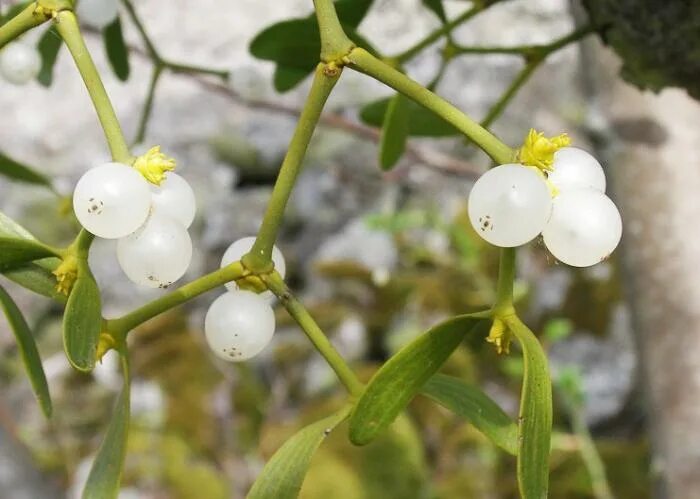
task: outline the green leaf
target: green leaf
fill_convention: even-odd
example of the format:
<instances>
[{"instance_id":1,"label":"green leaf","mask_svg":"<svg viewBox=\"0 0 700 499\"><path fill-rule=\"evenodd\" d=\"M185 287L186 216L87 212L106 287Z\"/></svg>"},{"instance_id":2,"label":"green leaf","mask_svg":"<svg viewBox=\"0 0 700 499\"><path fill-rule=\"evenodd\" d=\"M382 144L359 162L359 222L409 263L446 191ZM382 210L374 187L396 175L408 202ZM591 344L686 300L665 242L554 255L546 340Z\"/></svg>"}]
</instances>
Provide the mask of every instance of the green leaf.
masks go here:
<instances>
[{"instance_id":1,"label":"green leaf","mask_svg":"<svg viewBox=\"0 0 700 499\"><path fill-rule=\"evenodd\" d=\"M290 19L269 26L256 35L249 47L250 53L257 58L277 63L274 78L274 83L276 90L283 92L295 87L312 72L319 62L321 48L320 39L320 34L315 14L304 18ZM364 17L372 2L371 0L342 0L335 3L339 18L347 34L355 43L371 52L375 52L367 41L356 33L355 29Z\"/></svg>"},{"instance_id":2,"label":"green leaf","mask_svg":"<svg viewBox=\"0 0 700 499\"><path fill-rule=\"evenodd\" d=\"M60 36L54 27L50 27L40 39L37 47L40 54L42 63L40 72L37 79L44 87L49 87L53 80L53 72L59 51L62 45L62 41Z\"/></svg>"},{"instance_id":3,"label":"green leaf","mask_svg":"<svg viewBox=\"0 0 700 499\"><path fill-rule=\"evenodd\" d=\"M61 303L65 303L67 299L65 295L59 293L56 289L57 282L54 275L48 269L43 267L45 261L38 263L34 263L18 266L2 272L4 276L23 287L31 291L41 295L55 300Z\"/></svg>"},{"instance_id":4,"label":"green leaf","mask_svg":"<svg viewBox=\"0 0 700 499\"><path fill-rule=\"evenodd\" d=\"M102 325L100 293L94 278L85 260L78 260L78 275L68 299L63 320L63 339L65 352L71 365L81 371L89 371L94 368L96 357L96 352Z\"/></svg>"},{"instance_id":5,"label":"green leaf","mask_svg":"<svg viewBox=\"0 0 700 499\"><path fill-rule=\"evenodd\" d=\"M422 0L423 5L434 13L443 23L447 22L446 14L443 7L442 0Z\"/></svg>"},{"instance_id":6,"label":"green leaf","mask_svg":"<svg viewBox=\"0 0 700 499\"><path fill-rule=\"evenodd\" d=\"M3 175L11 179L27 183L42 185L52 189L51 180L41 173L29 167L24 165L1 153L0 154L0 175Z\"/></svg>"},{"instance_id":7,"label":"green leaf","mask_svg":"<svg viewBox=\"0 0 700 499\"><path fill-rule=\"evenodd\" d=\"M404 153L409 130L409 122L410 100L401 94L397 93L391 100L387 108L383 123L381 138L379 146L379 162L382 169L386 171L394 167Z\"/></svg>"},{"instance_id":8,"label":"green leaf","mask_svg":"<svg viewBox=\"0 0 700 499\"><path fill-rule=\"evenodd\" d=\"M334 414L304 428L288 440L272 457L256 480L246 499L293 499L297 497L310 464L312 456L330 432L338 425L347 418L349 411L349 406Z\"/></svg>"},{"instance_id":9,"label":"green leaf","mask_svg":"<svg viewBox=\"0 0 700 499\"><path fill-rule=\"evenodd\" d=\"M517 455L518 445L517 437L518 427L510 418L494 401L478 388L467 384L457 378L436 373L426 384L422 390L422 394L432 399L456 414L466 419L494 443L510 454Z\"/></svg>"},{"instance_id":10,"label":"green leaf","mask_svg":"<svg viewBox=\"0 0 700 499\"><path fill-rule=\"evenodd\" d=\"M123 381L123 388L117 400L107 432L101 444L88 476L87 482L82 495L83 499L116 499L119 493L121 476L123 465L125 459L130 418L130 375L127 355L125 351L122 355Z\"/></svg>"},{"instance_id":11,"label":"green leaf","mask_svg":"<svg viewBox=\"0 0 700 499\"><path fill-rule=\"evenodd\" d=\"M413 136L442 137L459 135L461 132L444 120L430 111L410 100L407 105L408 109L409 135ZM360 112L360 117L362 121L369 125L376 127L381 127L389 105L390 98L385 98L370 103L364 106Z\"/></svg>"},{"instance_id":12,"label":"green leaf","mask_svg":"<svg viewBox=\"0 0 700 499\"><path fill-rule=\"evenodd\" d=\"M514 315L503 320L519 342L523 351L524 369L524 376L520 403L518 443L519 441L517 469L518 481L521 496L525 499L539 499L547 497L548 485L550 445L552 425L552 388L545 354L539 342L532 332Z\"/></svg>"},{"instance_id":13,"label":"green leaf","mask_svg":"<svg viewBox=\"0 0 700 499\"><path fill-rule=\"evenodd\" d=\"M0 237L0 270L5 270L21 264L44 258L56 256L53 251L40 243L29 240L9 237Z\"/></svg>"},{"instance_id":14,"label":"green leaf","mask_svg":"<svg viewBox=\"0 0 700 499\"><path fill-rule=\"evenodd\" d=\"M313 68L309 69L302 69L283 66L277 66L274 71L273 82L275 88L278 92L282 93L292 89L308 77L313 70Z\"/></svg>"},{"instance_id":15,"label":"green leaf","mask_svg":"<svg viewBox=\"0 0 700 499\"><path fill-rule=\"evenodd\" d=\"M3 309L9 324L15 336L20 354L28 376L37 399L44 414L47 418L51 416L52 410L52 404L47 382L41 361L32 332L18 307L4 288L0 285L0 305Z\"/></svg>"},{"instance_id":16,"label":"green leaf","mask_svg":"<svg viewBox=\"0 0 700 499\"><path fill-rule=\"evenodd\" d=\"M122 81L128 80L130 72L129 56L129 52L124 39L122 29L120 18L118 16L114 22L107 26L103 31L103 40L108 59L113 70L116 76Z\"/></svg>"},{"instance_id":17,"label":"green leaf","mask_svg":"<svg viewBox=\"0 0 700 499\"><path fill-rule=\"evenodd\" d=\"M2 272L7 278L32 291L45 296L55 299L60 302L65 302L66 297L56 291L56 280L51 272L58 266L60 260L55 258L51 258L38 261L34 263L26 264L14 267L9 270L3 270ZM7 237L35 241L36 239L28 231L1 212L0 213L0 237Z\"/></svg>"},{"instance_id":18,"label":"green leaf","mask_svg":"<svg viewBox=\"0 0 700 499\"><path fill-rule=\"evenodd\" d=\"M363 445L369 443L381 432L388 427L413 398L429 378L433 376L474 326L480 319L472 315L461 315L448 320L432 328L402 349L385 363L372 378L356 404L351 416L349 426L350 440L357 445Z\"/></svg>"}]
</instances>

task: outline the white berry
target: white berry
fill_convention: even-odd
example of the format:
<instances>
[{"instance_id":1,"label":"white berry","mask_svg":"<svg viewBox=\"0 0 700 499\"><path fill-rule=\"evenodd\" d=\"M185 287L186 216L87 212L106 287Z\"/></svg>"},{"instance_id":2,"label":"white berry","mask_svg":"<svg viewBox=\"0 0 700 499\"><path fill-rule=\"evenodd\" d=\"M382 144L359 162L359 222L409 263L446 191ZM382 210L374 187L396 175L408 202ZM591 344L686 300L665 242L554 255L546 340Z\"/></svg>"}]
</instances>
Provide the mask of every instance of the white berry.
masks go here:
<instances>
[{"instance_id":1,"label":"white berry","mask_svg":"<svg viewBox=\"0 0 700 499\"><path fill-rule=\"evenodd\" d=\"M573 147L565 147L560 149L554 154L553 171L549 173L548 178L554 186L561 190L569 188L584 188L589 187L597 190L601 192L605 192L606 182L604 171L600 163L589 153L581 149Z\"/></svg>"},{"instance_id":2,"label":"white berry","mask_svg":"<svg viewBox=\"0 0 700 499\"><path fill-rule=\"evenodd\" d=\"M621 238L622 230L622 222L620 214L614 203L604 194L593 188L565 190L554 199L552 215L543 232L544 243L553 256L562 262L575 267L587 267L598 263L607 258L617 246Z\"/></svg>"},{"instance_id":3,"label":"white berry","mask_svg":"<svg viewBox=\"0 0 700 499\"><path fill-rule=\"evenodd\" d=\"M522 245L534 239L542 230L551 212L551 195L543 177L532 169L516 164L505 164L492 169L481 176L474 185L469 196L468 211L470 220L477 233L488 242L500 247L513 247Z\"/></svg>"},{"instance_id":4,"label":"white berry","mask_svg":"<svg viewBox=\"0 0 700 499\"><path fill-rule=\"evenodd\" d=\"M254 237L246 237L238 240L231 244L222 257L221 266L222 268L241 259L246 254L251 250L256 238ZM286 273L286 265L284 257L280 250L275 246L273 246L272 255L272 259L276 271L284 278ZM230 282L225 285L231 291L239 289L235 282ZM272 298L275 296L269 291L265 291L262 296L268 298Z\"/></svg>"},{"instance_id":5,"label":"white berry","mask_svg":"<svg viewBox=\"0 0 700 499\"><path fill-rule=\"evenodd\" d=\"M189 266L192 255L192 242L186 229L177 221L167 216L154 212L137 232L119 240L117 247L117 256L121 267L130 280L137 284L153 288L165 288L183 276Z\"/></svg>"},{"instance_id":6,"label":"white berry","mask_svg":"<svg viewBox=\"0 0 700 499\"><path fill-rule=\"evenodd\" d=\"M275 318L273 310L267 300L253 292L242 290L237 290L226 293L215 300L207 312L205 319L205 332L207 343L217 356L228 361L244 361L260 353L271 341L275 328Z\"/></svg>"},{"instance_id":7,"label":"white berry","mask_svg":"<svg viewBox=\"0 0 700 499\"><path fill-rule=\"evenodd\" d=\"M77 5L77 15L80 20L98 29L102 29L114 22L118 15L118 0L80 0Z\"/></svg>"},{"instance_id":8,"label":"white berry","mask_svg":"<svg viewBox=\"0 0 700 499\"><path fill-rule=\"evenodd\" d=\"M23 85L36 78L40 71L41 67L41 57L36 49L22 43L16 42L7 45L0 50L0 74L7 82L17 85Z\"/></svg>"},{"instance_id":9,"label":"white berry","mask_svg":"<svg viewBox=\"0 0 700 499\"><path fill-rule=\"evenodd\" d=\"M120 163L108 163L91 169L81 177L76 186L73 197L73 205L76 216L83 227L96 236L109 239L121 238L131 234L145 223L151 207L151 192L147 181L137 170Z\"/></svg>"},{"instance_id":10,"label":"white berry","mask_svg":"<svg viewBox=\"0 0 700 499\"><path fill-rule=\"evenodd\" d=\"M156 211L169 216L180 222L185 228L189 228L194 219L196 211L196 202L194 192L186 180L176 173L170 172L166 172L164 181L158 186L151 186L152 193L153 209Z\"/></svg>"}]
</instances>

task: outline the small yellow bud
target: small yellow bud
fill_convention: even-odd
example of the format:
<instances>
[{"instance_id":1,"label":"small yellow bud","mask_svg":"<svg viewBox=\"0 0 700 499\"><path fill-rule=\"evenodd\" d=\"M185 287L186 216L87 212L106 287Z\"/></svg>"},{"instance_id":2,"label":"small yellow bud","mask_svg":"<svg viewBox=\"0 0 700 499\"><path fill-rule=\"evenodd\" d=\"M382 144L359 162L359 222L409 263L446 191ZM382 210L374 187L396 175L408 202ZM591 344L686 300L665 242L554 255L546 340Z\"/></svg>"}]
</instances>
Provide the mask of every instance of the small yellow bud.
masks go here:
<instances>
[{"instance_id":1,"label":"small yellow bud","mask_svg":"<svg viewBox=\"0 0 700 499\"><path fill-rule=\"evenodd\" d=\"M133 167L139 171L148 181L156 185L160 185L165 177L165 172L175 170L176 162L174 159L167 156L160 151L160 146L155 146L143 155L136 158Z\"/></svg>"},{"instance_id":2,"label":"small yellow bud","mask_svg":"<svg viewBox=\"0 0 700 499\"><path fill-rule=\"evenodd\" d=\"M571 139L565 134L561 134L557 136L548 138L541 132L537 132L534 128L530 130L522 146L518 151L518 158L519 162L525 165L535 167L542 171L552 171L552 166L555 152L559 149L570 145Z\"/></svg>"},{"instance_id":3,"label":"small yellow bud","mask_svg":"<svg viewBox=\"0 0 700 499\"><path fill-rule=\"evenodd\" d=\"M510 343L512 339L512 335L503 321L497 318L495 318L486 341L495 345L497 354L509 354Z\"/></svg>"},{"instance_id":4,"label":"small yellow bud","mask_svg":"<svg viewBox=\"0 0 700 499\"><path fill-rule=\"evenodd\" d=\"M61 293L67 296L69 295L77 278L78 271L76 258L73 256L67 256L59 266L52 272L56 277L57 281L56 290Z\"/></svg>"},{"instance_id":5,"label":"small yellow bud","mask_svg":"<svg viewBox=\"0 0 700 499\"><path fill-rule=\"evenodd\" d=\"M105 354L116 346L116 343L113 337L107 333L104 332L100 333L98 345L96 353L96 360L101 361Z\"/></svg>"}]
</instances>

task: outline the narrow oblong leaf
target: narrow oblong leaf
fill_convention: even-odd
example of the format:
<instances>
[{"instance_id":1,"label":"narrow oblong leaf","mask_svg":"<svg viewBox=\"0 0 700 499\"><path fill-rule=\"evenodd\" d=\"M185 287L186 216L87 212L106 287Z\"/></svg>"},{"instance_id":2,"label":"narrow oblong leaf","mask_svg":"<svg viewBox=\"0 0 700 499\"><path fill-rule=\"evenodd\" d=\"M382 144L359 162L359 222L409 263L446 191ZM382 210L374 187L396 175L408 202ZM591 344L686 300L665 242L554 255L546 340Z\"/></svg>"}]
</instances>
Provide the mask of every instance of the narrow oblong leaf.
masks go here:
<instances>
[{"instance_id":1,"label":"narrow oblong leaf","mask_svg":"<svg viewBox=\"0 0 700 499\"><path fill-rule=\"evenodd\" d=\"M42 85L46 87L50 86L53 80L53 71L62 43L62 39L53 26L46 31L39 41L37 47L41 57L42 65L37 79Z\"/></svg>"},{"instance_id":2,"label":"narrow oblong leaf","mask_svg":"<svg viewBox=\"0 0 700 499\"><path fill-rule=\"evenodd\" d=\"M422 394L430 398L451 411L467 420L495 444L512 455L516 455L518 450L518 428L515 422L487 395L476 387L468 384L457 378L436 373L425 385L421 390Z\"/></svg>"},{"instance_id":3,"label":"narrow oblong leaf","mask_svg":"<svg viewBox=\"0 0 700 499\"><path fill-rule=\"evenodd\" d=\"M37 242L30 240L6 237L0 237L0 271L8 269L21 264L44 258L56 256L53 250Z\"/></svg>"},{"instance_id":4,"label":"narrow oblong leaf","mask_svg":"<svg viewBox=\"0 0 700 499\"><path fill-rule=\"evenodd\" d=\"M330 416L304 428L289 439L272 457L256 480L247 496L247 499L295 499L298 495L311 462L314 453L332 430L347 418L350 409L347 407Z\"/></svg>"},{"instance_id":5,"label":"narrow oblong leaf","mask_svg":"<svg viewBox=\"0 0 700 499\"><path fill-rule=\"evenodd\" d=\"M48 258L37 262L14 266L8 270L0 270L6 277L20 285L36 293L55 299L60 302L66 302L66 297L56 291L56 280L52 273L61 261L56 258ZM32 234L0 211L0 237L15 238L36 241Z\"/></svg>"},{"instance_id":6,"label":"narrow oblong leaf","mask_svg":"<svg viewBox=\"0 0 700 499\"><path fill-rule=\"evenodd\" d=\"M349 425L349 438L355 445L362 445L369 443L381 432L388 427L415 396L429 378L433 376L468 333L481 319L475 315L462 315L450 319L435 326L406 346L386 362L375 374L360 397L351 415Z\"/></svg>"},{"instance_id":7,"label":"narrow oblong leaf","mask_svg":"<svg viewBox=\"0 0 700 499\"><path fill-rule=\"evenodd\" d=\"M82 495L83 499L113 499L118 497L123 464L125 459L130 419L130 376L127 353L122 351L123 387L117 400L108 429L93 463Z\"/></svg>"},{"instance_id":8,"label":"narrow oblong leaf","mask_svg":"<svg viewBox=\"0 0 700 499\"><path fill-rule=\"evenodd\" d=\"M129 52L124 39L121 22L119 16L114 21L103 30L103 40L108 59L113 70L116 76L122 81L128 80L130 72L129 56Z\"/></svg>"},{"instance_id":9,"label":"narrow oblong leaf","mask_svg":"<svg viewBox=\"0 0 700 499\"><path fill-rule=\"evenodd\" d=\"M1 285L0 288L0 306L3 310L16 339L18 348L26 371L35 394L44 415L48 418L52 412L52 404L47 382L41 361L32 332L18 307L11 297Z\"/></svg>"},{"instance_id":10,"label":"narrow oblong leaf","mask_svg":"<svg viewBox=\"0 0 700 499\"><path fill-rule=\"evenodd\" d=\"M409 135L413 136L436 137L443 137L459 135L461 132L453 126L432 112L410 100L407 105L408 109ZM363 122L374 127L381 127L383 123L391 98L384 98L367 104L360 110L360 117Z\"/></svg>"},{"instance_id":11,"label":"narrow oblong leaf","mask_svg":"<svg viewBox=\"0 0 700 499\"><path fill-rule=\"evenodd\" d=\"M93 276L85 260L79 260L77 278L68 299L63 320L63 338L64 348L68 359L72 366L81 371L89 371L94 368L98 343L102 325L100 292Z\"/></svg>"},{"instance_id":12,"label":"narrow oblong leaf","mask_svg":"<svg viewBox=\"0 0 700 499\"><path fill-rule=\"evenodd\" d=\"M392 169L404 153L409 130L409 106L410 100L401 94L397 93L389 102L383 122L380 144L379 145L379 161L381 169L386 171Z\"/></svg>"},{"instance_id":13,"label":"narrow oblong leaf","mask_svg":"<svg viewBox=\"0 0 700 499\"><path fill-rule=\"evenodd\" d=\"M292 89L309 76L313 70L313 68L304 69L287 67L278 65L275 69L273 77L273 84L276 91L282 93Z\"/></svg>"},{"instance_id":14,"label":"narrow oblong leaf","mask_svg":"<svg viewBox=\"0 0 700 499\"><path fill-rule=\"evenodd\" d=\"M41 185L50 188L52 188L51 180L46 176L36 170L29 167L18 162L2 153L0 153L0 174L14 180L26 183Z\"/></svg>"},{"instance_id":15,"label":"narrow oblong leaf","mask_svg":"<svg viewBox=\"0 0 700 499\"><path fill-rule=\"evenodd\" d=\"M519 420L517 474L521 497L525 499L539 499L547 497L548 489L550 445L552 426L552 390L546 355L534 334L514 315L503 320L521 345L524 363L524 376L520 403Z\"/></svg>"}]
</instances>

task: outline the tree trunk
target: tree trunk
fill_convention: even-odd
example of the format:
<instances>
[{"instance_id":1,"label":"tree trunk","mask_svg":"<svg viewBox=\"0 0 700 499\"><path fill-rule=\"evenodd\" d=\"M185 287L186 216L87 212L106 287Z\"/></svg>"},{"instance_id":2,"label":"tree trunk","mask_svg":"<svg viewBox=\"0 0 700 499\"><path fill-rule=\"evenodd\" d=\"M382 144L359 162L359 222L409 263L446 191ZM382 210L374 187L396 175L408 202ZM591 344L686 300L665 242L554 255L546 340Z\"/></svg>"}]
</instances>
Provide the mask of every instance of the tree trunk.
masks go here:
<instances>
[{"instance_id":1,"label":"tree trunk","mask_svg":"<svg viewBox=\"0 0 700 499\"><path fill-rule=\"evenodd\" d=\"M619 79L619 59L595 40L585 44L583 63L584 74L593 75L589 80L595 105L591 121L606 140L605 148L612 195L622 210L624 224L622 256L628 294L634 313L644 379L653 451L652 476L657 497L680 499L700 498L700 104L681 90L669 89L657 95L640 91Z\"/></svg>"}]
</instances>

